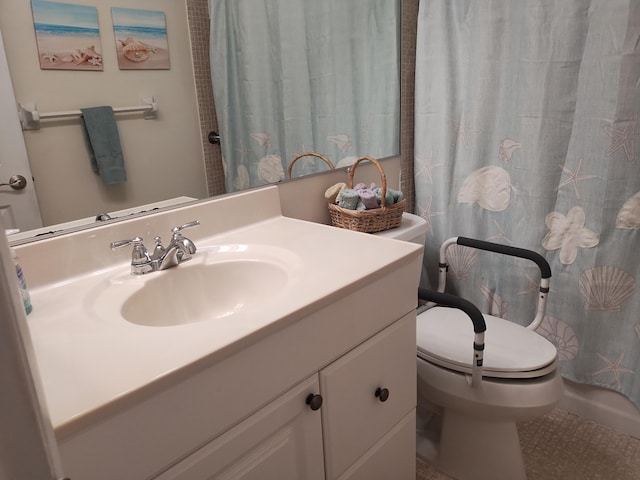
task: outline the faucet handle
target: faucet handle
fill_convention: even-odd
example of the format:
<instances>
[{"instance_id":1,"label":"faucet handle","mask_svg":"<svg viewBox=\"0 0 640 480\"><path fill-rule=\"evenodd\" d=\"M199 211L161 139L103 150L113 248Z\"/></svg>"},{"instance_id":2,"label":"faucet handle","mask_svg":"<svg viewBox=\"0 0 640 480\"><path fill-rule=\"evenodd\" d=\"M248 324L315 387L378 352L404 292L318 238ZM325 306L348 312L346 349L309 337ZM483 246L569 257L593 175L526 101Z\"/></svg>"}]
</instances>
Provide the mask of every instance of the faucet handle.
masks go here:
<instances>
[{"instance_id":1,"label":"faucet handle","mask_svg":"<svg viewBox=\"0 0 640 480\"><path fill-rule=\"evenodd\" d=\"M154 236L155 247L154 245L154 250L151 256L152 260L156 260L162 257L166 251L164 247L161 242L161 238L160 236L156 236L155 238Z\"/></svg>"},{"instance_id":2,"label":"faucet handle","mask_svg":"<svg viewBox=\"0 0 640 480\"><path fill-rule=\"evenodd\" d=\"M142 245L143 238L139 237L134 237L136 238L131 239L115 241L110 243L110 248L114 251L123 247L127 246L131 244L138 245Z\"/></svg>"},{"instance_id":3,"label":"faucet handle","mask_svg":"<svg viewBox=\"0 0 640 480\"><path fill-rule=\"evenodd\" d=\"M113 251L129 245L133 243L133 247L131 261L131 272L134 274L142 274L147 273L153 270L153 267L151 263L151 258L146 248L143 243L143 238L139 237L132 238L134 239L116 241L111 243L110 246Z\"/></svg>"},{"instance_id":4,"label":"faucet handle","mask_svg":"<svg viewBox=\"0 0 640 480\"><path fill-rule=\"evenodd\" d=\"M195 253L197 249L194 243L189 239L181 235L181 231L184 229L196 226L200 224L199 220L194 220L196 221L189 222L179 227L173 227L172 230L173 236L172 243L178 243L182 244L186 251L191 255Z\"/></svg>"},{"instance_id":5,"label":"faucet handle","mask_svg":"<svg viewBox=\"0 0 640 480\"><path fill-rule=\"evenodd\" d=\"M178 226L172 228L172 232L174 235L180 232L184 229L189 228L196 226L197 226L201 223L197 220L196 220L189 222L178 227Z\"/></svg>"}]
</instances>

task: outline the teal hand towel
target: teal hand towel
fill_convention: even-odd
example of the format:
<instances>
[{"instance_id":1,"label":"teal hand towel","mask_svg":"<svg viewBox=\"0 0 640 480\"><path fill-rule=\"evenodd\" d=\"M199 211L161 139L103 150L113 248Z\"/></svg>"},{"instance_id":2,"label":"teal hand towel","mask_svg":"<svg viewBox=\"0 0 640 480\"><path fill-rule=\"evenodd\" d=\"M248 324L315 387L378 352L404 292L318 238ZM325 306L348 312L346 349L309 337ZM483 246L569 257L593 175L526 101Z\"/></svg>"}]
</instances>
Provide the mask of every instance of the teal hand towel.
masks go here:
<instances>
[{"instance_id":1,"label":"teal hand towel","mask_svg":"<svg viewBox=\"0 0 640 480\"><path fill-rule=\"evenodd\" d=\"M102 106L81 109L84 131L90 155L92 168L101 178L104 184L112 184L126 182L127 178L123 155L113 109L109 106Z\"/></svg>"}]
</instances>

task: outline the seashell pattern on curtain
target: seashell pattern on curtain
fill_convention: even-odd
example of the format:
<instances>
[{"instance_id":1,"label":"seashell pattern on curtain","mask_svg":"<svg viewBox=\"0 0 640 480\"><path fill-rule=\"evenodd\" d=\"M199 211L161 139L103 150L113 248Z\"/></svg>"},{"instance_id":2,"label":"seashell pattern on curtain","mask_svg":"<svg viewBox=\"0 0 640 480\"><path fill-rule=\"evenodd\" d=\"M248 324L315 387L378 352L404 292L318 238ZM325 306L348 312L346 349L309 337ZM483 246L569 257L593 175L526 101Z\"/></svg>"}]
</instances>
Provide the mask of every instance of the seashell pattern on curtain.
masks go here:
<instances>
[{"instance_id":1,"label":"seashell pattern on curtain","mask_svg":"<svg viewBox=\"0 0 640 480\"><path fill-rule=\"evenodd\" d=\"M571 380L608 388L622 393L640 408L640 141L640 85L637 81L640 63L640 3L623 0L564 0L560 2L475 2L471 0L421 0L419 10L416 67L414 174L417 213L427 220L430 228L425 248L425 268L429 272L422 285L432 289L437 283L438 248L444 239L459 235L532 249L544 255L553 268L547 315L537 331L558 346L561 374ZM452 289L488 310L508 316L509 320L525 324L534 317L539 275L535 266L517 259L497 257L482 251L473 259L462 251L453 252Z\"/></svg>"}]
</instances>

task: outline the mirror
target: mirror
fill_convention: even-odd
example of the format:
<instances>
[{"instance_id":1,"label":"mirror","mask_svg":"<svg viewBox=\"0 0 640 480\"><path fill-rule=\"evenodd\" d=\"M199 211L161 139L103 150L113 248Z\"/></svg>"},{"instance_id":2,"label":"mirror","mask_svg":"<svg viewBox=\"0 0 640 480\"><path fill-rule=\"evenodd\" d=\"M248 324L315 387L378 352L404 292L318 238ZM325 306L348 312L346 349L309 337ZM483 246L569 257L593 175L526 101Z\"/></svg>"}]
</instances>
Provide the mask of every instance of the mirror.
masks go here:
<instances>
[{"instance_id":1,"label":"mirror","mask_svg":"<svg viewBox=\"0 0 640 480\"><path fill-rule=\"evenodd\" d=\"M209 131L218 129L214 108L207 49L209 24L207 0L186 0L186 4L172 0L133 0L127 4L128 8L165 12L169 48L170 70L119 70L110 6L99 0L63 0L68 3L97 7L101 45L104 69L100 71L41 70L30 4L21 0L7 0L0 5L0 25L17 103L35 103L39 112L57 112L98 105L125 107L139 104L142 98L153 97L159 107L156 119L145 120L140 113L118 114L117 121L128 177L127 183L105 186L91 170L79 118L41 120L40 129L23 132L44 225L58 225L82 219L92 225L97 214L119 212L124 215L169 204L174 200L201 199L225 192L220 147L209 143L207 137ZM337 162L349 154L327 152L328 147L305 144L299 147L322 152ZM399 46L400 0L396 2L396 36L389 41ZM380 158L399 154L399 142L389 152L371 152ZM241 155L244 145L231 142L231 149ZM390 73L400 80L399 64L395 61L395 68ZM398 132L399 120L384 128ZM399 113L399 90L394 105ZM335 137L333 145L339 147L341 137ZM314 2L300 0L306 5Z\"/></svg>"}]
</instances>

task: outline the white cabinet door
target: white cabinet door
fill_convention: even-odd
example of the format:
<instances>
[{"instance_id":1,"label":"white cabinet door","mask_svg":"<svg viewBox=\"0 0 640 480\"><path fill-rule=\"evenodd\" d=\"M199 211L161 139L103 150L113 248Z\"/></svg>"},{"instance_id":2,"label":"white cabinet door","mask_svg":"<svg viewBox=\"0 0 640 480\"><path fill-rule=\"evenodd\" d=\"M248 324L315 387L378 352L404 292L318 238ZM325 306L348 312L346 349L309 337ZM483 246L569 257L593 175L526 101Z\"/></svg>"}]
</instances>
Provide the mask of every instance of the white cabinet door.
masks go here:
<instances>
[{"instance_id":1,"label":"white cabinet door","mask_svg":"<svg viewBox=\"0 0 640 480\"><path fill-rule=\"evenodd\" d=\"M412 312L328 366L320 372L320 383L322 395L325 401L322 407L322 417L327 479L336 479L351 465L416 407L416 344L415 313ZM380 452L381 464L385 461L384 452Z\"/></svg>"},{"instance_id":2,"label":"white cabinet door","mask_svg":"<svg viewBox=\"0 0 640 480\"><path fill-rule=\"evenodd\" d=\"M305 403L309 394L316 394L320 391L316 374L289 391L233 428L160 475L156 480L228 480L232 479L253 480L275 479L282 480L324 480L323 454L321 420L321 410L314 411Z\"/></svg>"},{"instance_id":3,"label":"white cabinet door","mask_svg":"<svg viewBox=\"0 0 640 480\"><path fill-rule=\"evenodd\" d=\"M414 480L416 476L416 458L415 454L416 436L416 421L415 410L412 410L404 419L389 432L340 476L338 480Z\"/></svg>"}]
</instances>

